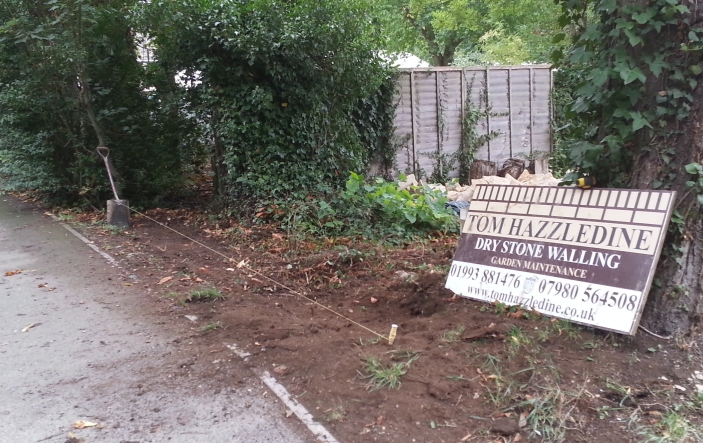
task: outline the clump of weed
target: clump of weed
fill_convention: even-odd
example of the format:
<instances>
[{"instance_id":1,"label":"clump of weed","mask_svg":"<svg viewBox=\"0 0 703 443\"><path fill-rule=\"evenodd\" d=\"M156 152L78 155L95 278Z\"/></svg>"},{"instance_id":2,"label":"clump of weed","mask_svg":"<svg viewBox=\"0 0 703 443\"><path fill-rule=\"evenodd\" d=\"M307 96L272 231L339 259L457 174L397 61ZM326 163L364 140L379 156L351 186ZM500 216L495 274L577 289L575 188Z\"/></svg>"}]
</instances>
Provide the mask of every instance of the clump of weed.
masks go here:
<instances>
[{"instance_id":1,"label":"clump of weed","mask_svg":"<svg viewBox=\"0 0 703 443\"><path fill-rule=\"evenodd\" d=\"M190 291L186 296L184 301L189 302L212 302L222 300L226 298L224 294L215 288L204 288L206 289L194 290Z\"/></svg>"},{"instance_id":2,"label":"clump of weed","mask_svg":"<svg viewBox=\"0 0 703 443\"><path fill-rule=\"evenodd\" d=\"M346 411L343 406L336 406L328 411L327 415L325 416L325 420L330 423L335 422L343 422L346 416Z\"/></svg>"},{"instance_id":3,"label":"clump of weed","mask_svg":"<svg viewBox=\"0 0 703 443\"><path fill-rule=\"evenodd\" d=\"M557 385L547 388L543 388L539 395L533 397L526 401L524 405L532 409L526 417L526 423L535 435L540 436L546 442L561 442L565 441L566 425L569 418L570 411L566 411L565 407L567 403L566 396Z\"/></svg>"},{"instance_id":4,"label":"clump of weed","mask_svg":"<svg viewBox=\"0 0 703 443\"><path fill-rule=\"evenodd\" d=\"M573 323L567 320L558 320L553 323L553 330L559 335L566 334L569 338L576 339L580 338L581 328Z\"/></svg>"},{"instance_id":5,"label":"clump of weed","mask_svg":"<svg viewBox=\"0 0 703 443\"><path fill-rule=\"evenodd\" d=\"M365 342L363 338L359 338L359 343L361 346L370 345L375 345L383 341L383 338L379 337L373 337L375 338L367 339Z\"/></svg>"},{"instance_id":6,"label":"clump of weed","mask_svg":"<svg viewBox=\"0 0 703 443\"><path fill-rule=\"evenodd\" d=\"M513 325L507 333L506 336L507 341L512 351L515 351L525 346L529 345L532 341L528 334L525 333L520 327Z\"/></svg>"},{"instance_id":7,"label":"clump of weed","mask_svg":"<svg viewBox=\"0 0 703 443\"><path fill-rule=\"evenodd\" d=\"M697 411L703 411L703 392L698 391L698 392L691 393L689 397L689 401L687 402L687 406L691 409Z\"/></svg>"},{"instance_id":8,"label":"clump of weed","mask_svg":"<svg viewBox=\"0 0 703 443\"><path fill-rule=\"evenodd\" d=\"M223 325L219 322L213 322L215 323L211 323L204 326L202 328L203 331L211 331L223 328Z\"/></svg>"},{"instance_id":9,"label":"clump of weed","mask_svg":"<svg viewBox=\"0 0 703 443\"><path fill-rule=\"evenodd\" d=\"M514 379L504 374L502 362L500 358L490 354L486 354L485 359L481 367L481 375L485 384L481 383L486 389L489 400L496 406L504 405L516 391L517 387Z\"/></svg>"},{"instance_id":10,"label":"clump of weed","mask_svg":"<svg viewBox=\"0 0 703 443\"><path fill-rule=\"evenodd\" d=\"M444 331L441 336L441 340L446 343L453 344L458 343L461 339L461 337L465 330L465 327L462 325L460 325L455 328L447 331Z\"/></svg>"},{"instance_id":11,"label":"clump of weed","mask_svg":"<svg viewBox=\"0 0 703 443\"><path fill-rule=\"evenodd\" d=\"M396 353L397 357L404 359L404 361L385 365L376 357L367 357L365 360L365 370L366 374L360 374L361 379L369 379L368 388L372 391L385 387L389 389L398 389L401 384L401 377L405 375L411 363L419 357L419 353L410 351Z\"/></svg>"},{"instance_id":12,"label":"clump of weed","mask_svg":"<svg viewBox=\"0 0 703 443\"><path fill-rule=\"evenodd\" d=\"M660 422L652 426L637 428L638 435L642 436L646 440L641 440L642 443L680 443L697 442L701 441L701 435L689 421L680 413L674 410L669 410L662 418Z\"/></svg>"},{"instance_id":13,"label":"clump of weed","mask_svg":"<svg viewBox=\"0 0 703 443\"><path fill-rule=\"evenodd\" d=\"M216 288L205 288L207 289L193 290L183 296L175 292L170 292L165 295L165 297L177 302L182 305L194 302L211 302L223 300L227 297Z\"/></svg>"}]
</instances>

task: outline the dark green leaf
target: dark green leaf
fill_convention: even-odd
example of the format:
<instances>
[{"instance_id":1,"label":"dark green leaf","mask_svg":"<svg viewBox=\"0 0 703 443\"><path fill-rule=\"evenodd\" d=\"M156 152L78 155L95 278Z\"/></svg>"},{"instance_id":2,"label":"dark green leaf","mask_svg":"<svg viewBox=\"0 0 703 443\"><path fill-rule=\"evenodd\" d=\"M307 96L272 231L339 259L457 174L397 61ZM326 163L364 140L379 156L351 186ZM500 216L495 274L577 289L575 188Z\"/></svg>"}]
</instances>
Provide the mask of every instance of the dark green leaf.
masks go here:
<instances>
[{"instance_id":1,"label":"dark green leaf","mask_svg":"<svg viewBox=\"0 0 703 443\"><path fill-rule=\"evenodd\" d=\"M687 164L685 167L686 172L690 174L699 174L703 175L703 165L698 163L693 163Z\"/></svg>"}]
</instances>

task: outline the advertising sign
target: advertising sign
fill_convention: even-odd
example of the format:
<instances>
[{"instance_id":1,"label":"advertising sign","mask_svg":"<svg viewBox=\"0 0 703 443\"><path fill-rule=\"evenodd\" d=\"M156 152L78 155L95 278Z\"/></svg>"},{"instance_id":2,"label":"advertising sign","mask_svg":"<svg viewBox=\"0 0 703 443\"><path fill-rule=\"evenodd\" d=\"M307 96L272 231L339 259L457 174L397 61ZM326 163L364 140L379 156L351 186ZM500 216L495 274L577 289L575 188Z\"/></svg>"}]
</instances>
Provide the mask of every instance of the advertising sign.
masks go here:
<instances>
[{"instance_id":1,"label":"advertising sign","mask_svg":"<svg viewBox=\"0 0 703 443\"><path fill-rule=\"evenodd\" d=\"M548 315L591 326L627 334L635 333L646 300L671 214L675 193L670 191L656 191L496 185L478 185L474 194L445 287L462 296L489 302L499 301L507 305L517 305Z\"/></svg>"}]
</instances>

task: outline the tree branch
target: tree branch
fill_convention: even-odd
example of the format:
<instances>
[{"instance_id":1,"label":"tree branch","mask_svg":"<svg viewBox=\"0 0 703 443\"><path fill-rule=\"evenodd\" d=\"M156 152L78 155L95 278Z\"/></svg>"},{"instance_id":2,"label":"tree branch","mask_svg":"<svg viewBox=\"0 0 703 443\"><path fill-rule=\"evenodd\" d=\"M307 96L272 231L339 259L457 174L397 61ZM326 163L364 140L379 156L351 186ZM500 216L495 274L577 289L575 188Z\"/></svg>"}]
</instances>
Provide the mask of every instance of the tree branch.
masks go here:
<instances>
[{"instance_id":1,"label":"tree branch","mask_svg":"<svg viewBox=\"0 0 703 443\"><path fill-rule=\"evenodd\" d=\"M105 148L106 144L104 134L95 116L92 104L92 100L89 89L90 88L85 71L82 67L80 70L79 77L81 85L79 94L81 101L85 107L87 114L98 140L98 145Z\"/></svg>"}]
</instances>

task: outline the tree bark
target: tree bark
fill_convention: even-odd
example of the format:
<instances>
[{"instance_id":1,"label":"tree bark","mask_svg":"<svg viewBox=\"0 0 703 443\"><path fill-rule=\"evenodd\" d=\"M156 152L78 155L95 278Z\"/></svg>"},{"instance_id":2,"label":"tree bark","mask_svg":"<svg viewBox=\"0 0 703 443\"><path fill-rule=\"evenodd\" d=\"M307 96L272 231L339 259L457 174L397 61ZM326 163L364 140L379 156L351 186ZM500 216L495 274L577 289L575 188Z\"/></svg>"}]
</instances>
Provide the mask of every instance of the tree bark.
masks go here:
<instances>
[{"instance_id":1,"label":"tree bark","mask_svg":"<svg viewBox=\"0 0 703 443\"><path fill-rule=\"evenodd\" d=\"M213 137L214 141L213 145L213 149L211 157L211 167L213 174L213 197L216 202L221 200L228 195L226 187L227 179L227 168L225 160L225 147L218 130L219 114L217 110L214 110L212 118L213 126Z\"/></svg>"},{"instance_id":2,"label":"tree bark","mask_svg":"<svg viewBox=\"0 0 703 443\"><path fill-rule=\"evenodd\" d=\"M644 131L636 142L639 153L635 160L631 183L634 188L652 189L656 180L670 185L670 189L677 192L675 207L684 218L683 225L670 227L662 255L655 274L655 283L650 291L641 322L645 327L655 332L666 334L693 332L700 327L703 311L703 210L697 203L695 191L687 188L686 181L695 179L683 169L688 164L694 162L703 163L703 90L699 75L699 84L693 92L694 102L689 117L680 124L681 132L664 141L654 139ZM665 86L662 79L647 73L646 91L648 96L653 96ZM699 22L703 17L703 9L697 2L682 1L690 10L689 23ZM657 39L662 37L651 35L639 51L659 48ZM665 163L662 158L662 150L674 147L674 158ZM637 3L642 0L621 0L630 4Z\"/></svg>"},{"instance_id":3,"label":"tree bark","mask_svg":"<svg viewBox=\"0 0 703 443\"><path fill-rule=\"evenodd\" d=\"M697 204L695 192L687 188L685 182L692 179L683 166L692 162L703 163L703 110L700 104L703 100L703 88L699 87L695 90L696 104L688 120L684 125L683 133L670 142L680 147L676 151L676 158L666 168L657 150L644 151L636 161L633 179L633 187L641 189L651 189L655 179L666 181L669 174L677 174L670 188L677 192L675 207L684 218L681 234L675 235L670 228L655 276L656 281L661 282L661 286L652 285L641 323L649 329L664 334L671 334L678 331L691 332L700 326L700 321L703 314L703 217Z\"/></svg>"}]
</instances>

